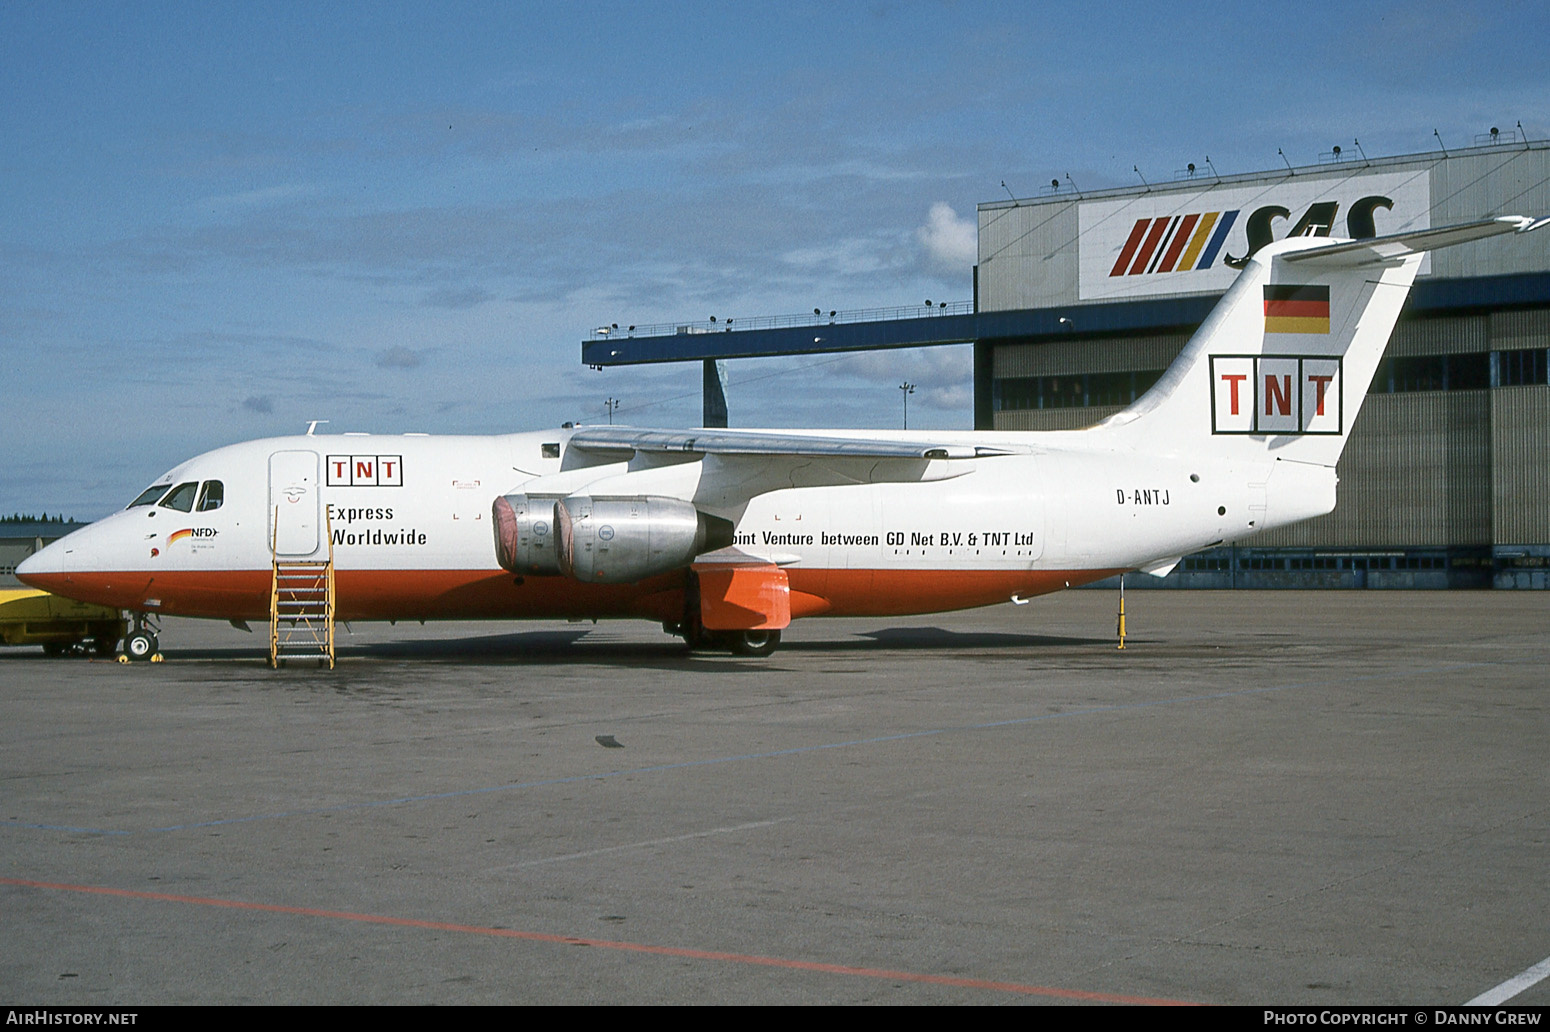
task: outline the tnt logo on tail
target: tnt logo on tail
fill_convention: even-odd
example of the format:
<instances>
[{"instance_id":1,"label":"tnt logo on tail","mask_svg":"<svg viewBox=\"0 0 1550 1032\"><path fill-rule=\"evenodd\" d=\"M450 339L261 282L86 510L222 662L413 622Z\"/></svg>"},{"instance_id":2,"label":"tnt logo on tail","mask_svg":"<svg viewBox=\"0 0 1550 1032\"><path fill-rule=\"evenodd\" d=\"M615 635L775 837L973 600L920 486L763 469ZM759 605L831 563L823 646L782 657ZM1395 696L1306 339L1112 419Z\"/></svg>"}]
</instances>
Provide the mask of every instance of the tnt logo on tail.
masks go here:
<instances>
[{"instance_id":1,"label":"tnt logo on tail","mask_svg":"<svg viewBox=\"0 0 1550 1032\"><path fill-rule=\"evenodd\" d=\"M1341 357L1306 355L1227 355L1211 357L1212 401L1212 433L1217 434L1338 434L1343 433Z\"/></svg>"}]
</instances>

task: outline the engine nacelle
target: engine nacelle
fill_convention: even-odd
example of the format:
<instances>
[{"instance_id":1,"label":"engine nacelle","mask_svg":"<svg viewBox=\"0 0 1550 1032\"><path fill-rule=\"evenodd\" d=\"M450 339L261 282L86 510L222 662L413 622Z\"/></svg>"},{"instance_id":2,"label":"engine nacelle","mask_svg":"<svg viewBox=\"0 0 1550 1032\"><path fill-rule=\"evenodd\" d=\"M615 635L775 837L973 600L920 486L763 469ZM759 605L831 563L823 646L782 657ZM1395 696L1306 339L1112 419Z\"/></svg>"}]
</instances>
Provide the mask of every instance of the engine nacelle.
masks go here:
<instances>
[{"instance_id":1,"label":"engine nacelle","mask_svg":"<svg viewBox=\"0 0 1550 1032\"><path fill-rule=\"evenodd\" d=\"M559 575L561 571L554 524L556 497L530 497L524 493L496 498L492 508L497 559L502 567L516 574Z\"/></svg>"},{"instance_id":2,"label":"engine nacelle","mask_svg":"<svg viewBox=\"0 0 1550 1032\"><path fill-rule=\"evenodd\" d=\"M676 499L652 496L622 499L595 499L585 496L570 496L554 505L559 568L570 577L589 583L628 583L688 566L698 554L731 545L734 529L729 521L699 512L691 503Z\"/></svg>"}]
</instances>

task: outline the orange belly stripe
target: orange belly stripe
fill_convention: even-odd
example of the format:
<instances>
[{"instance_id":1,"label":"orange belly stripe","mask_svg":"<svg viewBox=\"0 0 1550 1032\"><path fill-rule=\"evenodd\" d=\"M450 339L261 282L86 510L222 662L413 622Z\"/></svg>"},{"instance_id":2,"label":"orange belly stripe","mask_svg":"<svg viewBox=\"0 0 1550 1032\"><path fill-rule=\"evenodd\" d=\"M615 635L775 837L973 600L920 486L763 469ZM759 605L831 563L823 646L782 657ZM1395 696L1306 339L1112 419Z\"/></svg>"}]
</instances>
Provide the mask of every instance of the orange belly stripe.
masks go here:
<instances>
[{"instance_id":1,"label":"orange belly stripe","mask_svg":"<svg viewBox=\"0 0 1550 1032\"><path fill-rule=\"evenodd\" d=\"M338 620L630 618L676 621L683 612L684 577L677 572L630 585L585 584L559 576L515 576L502 570L342 570L335 572ZM978 607L1004 602L1013 595L1030 597L1084 584L1122 572L1114 569L1006 571L990 570L805 569L790 567L791 615L870 616L920 614ZM70 598L126 609L221 619L266 620L269 614L270 570L150 571L39 574L26 578L30 585Z\"/></svg>"}]
</instances>

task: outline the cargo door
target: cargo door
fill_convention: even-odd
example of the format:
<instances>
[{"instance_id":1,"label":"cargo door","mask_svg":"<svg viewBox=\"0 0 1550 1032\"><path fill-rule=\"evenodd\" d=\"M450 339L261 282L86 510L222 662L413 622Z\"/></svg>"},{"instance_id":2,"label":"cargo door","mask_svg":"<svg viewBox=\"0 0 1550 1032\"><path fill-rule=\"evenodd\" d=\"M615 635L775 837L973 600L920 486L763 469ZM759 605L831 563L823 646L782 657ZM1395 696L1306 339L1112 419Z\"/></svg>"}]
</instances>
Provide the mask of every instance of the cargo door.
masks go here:
<instances>
[{"instance_id":1,"label":"cargo door","mask_svg":"<svg viewBox=\"0 0 1550 1032\"><path fill-rule=\"evenodd\" d=\"M311 451L295 450L271 453L269 467L269 531L276 555L294 557L307 556L317 552L320 542L320 526L319 455Z\"/></svg>"}]
</instances>

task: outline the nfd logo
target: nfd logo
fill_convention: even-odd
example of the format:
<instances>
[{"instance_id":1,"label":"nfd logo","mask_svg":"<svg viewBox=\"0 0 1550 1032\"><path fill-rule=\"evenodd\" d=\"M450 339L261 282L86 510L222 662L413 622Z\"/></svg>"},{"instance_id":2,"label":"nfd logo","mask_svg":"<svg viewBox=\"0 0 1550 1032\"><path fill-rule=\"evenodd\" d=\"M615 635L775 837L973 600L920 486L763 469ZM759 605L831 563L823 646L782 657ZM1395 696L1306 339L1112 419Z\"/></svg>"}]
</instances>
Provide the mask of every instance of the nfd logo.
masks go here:
<instances>
[{"instance_id":1,"label":"nfd logo","mask_svg":"<svg viewBox=\"0 0 1550 1032\"><path fill-rule=\"evenodd\" d=\"M1211 357L1212 397L1212 432L1218 434L1339 434L1343 433L1341 357L1292 355L1227 355Z\"/></svg>"},{"instance_id":2,"label":"nfd logo","mask_svg":"<svg viewBox=\"0 0 1550 1032\"><path fill-rule=\"evenodd\" d=\"M326 482L328 486L402 486L402 463L400 455L328 455L327 460L327 477Z\"/></svg>"}]
</instances>

